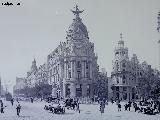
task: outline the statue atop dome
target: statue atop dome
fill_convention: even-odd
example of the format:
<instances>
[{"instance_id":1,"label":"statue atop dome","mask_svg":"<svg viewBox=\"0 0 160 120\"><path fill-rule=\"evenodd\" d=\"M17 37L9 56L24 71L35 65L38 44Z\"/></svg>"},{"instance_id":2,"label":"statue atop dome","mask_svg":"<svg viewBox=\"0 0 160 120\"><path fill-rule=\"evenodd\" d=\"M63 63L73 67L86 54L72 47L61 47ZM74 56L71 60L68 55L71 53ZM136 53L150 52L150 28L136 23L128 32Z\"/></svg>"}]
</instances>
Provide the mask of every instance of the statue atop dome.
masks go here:
<instances>
[{"instance_id":1,"label":"statue atop dome","mask_svg":"<svg viewBox=\"0 0 160 120\"><path fill-rule=\"evenodd\" d=\"M85 10L80 11L78 7L78 5L75 6L77 7L73 7L77 9L74 11L75 10L70 10L72 11L75 16L76 14L76 18L80 16L78 15L84 11Z\"/></svg>"}]
</instances>

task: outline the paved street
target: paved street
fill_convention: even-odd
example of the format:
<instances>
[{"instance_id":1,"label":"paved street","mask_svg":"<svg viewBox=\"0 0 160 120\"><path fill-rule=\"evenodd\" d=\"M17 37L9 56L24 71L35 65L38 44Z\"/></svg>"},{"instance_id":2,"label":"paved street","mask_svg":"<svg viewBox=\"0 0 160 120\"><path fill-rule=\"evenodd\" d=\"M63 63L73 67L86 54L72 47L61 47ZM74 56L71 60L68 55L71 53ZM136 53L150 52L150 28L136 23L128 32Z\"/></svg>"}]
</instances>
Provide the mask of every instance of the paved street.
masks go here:
<instances>
[{"instance_id":1,"label":"paved street","mask_svg":"<svg viewBox=\"0 0 160 120\"><path fill-rule=\"evenodd\" d=\"M49 113L49 112L44 110L43 108L45 104L44 102L36 102L32 103L28 102L21 102L21 106L22 106L20 117L17 117L16 114L16 106L11 106L10 102L4 102L4 103L7 107L5 108L5 112L4 114L0 114L0 120L160 120L160 114L158 115L147 115L139 113L135 113L134 111L124 111L124 106L121 112L119 112L117 111L117 107L115 104L113 105L110 104L106 106L105 111L101 116L99 109L99 105L80 105L81 113L79 114L78 112L71 110L66 110L66 113L62 115L60 114L55 114Z\"/></svg>"}]
</instances>

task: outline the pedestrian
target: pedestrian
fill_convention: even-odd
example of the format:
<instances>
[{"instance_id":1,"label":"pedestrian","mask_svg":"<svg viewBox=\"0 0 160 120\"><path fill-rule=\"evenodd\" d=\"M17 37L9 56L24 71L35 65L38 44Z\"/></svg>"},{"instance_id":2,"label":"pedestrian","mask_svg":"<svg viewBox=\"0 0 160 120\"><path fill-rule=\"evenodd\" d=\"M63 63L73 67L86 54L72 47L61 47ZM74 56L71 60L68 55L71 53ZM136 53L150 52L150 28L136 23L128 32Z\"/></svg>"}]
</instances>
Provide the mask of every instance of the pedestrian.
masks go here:
<instances>
[{"instance_id":1,"label":"pedestrian","mask_svg":"<svg viewBox=\"0 0 160 120\"><path fill-rule=\"evenodd\" d=\"M77 102L77 110L80 114L79 102Z\"/></svg>"},{"instance_id":2,"label":"pedestrian","mask_svg":"<svg viewBox=\"0 0 160 120\"><path fill-rule=\"evenodd\" d=\"M13 107L14 100L12 97L11 102L11 103Z\"/></svg>"},{"instance_id":3,"label":"pedestrian","mask_svg":"<svg viewBox=\"0 0 160 120\"><path fill-rule=\"evenodd\" d=\"M1 102L1 113L4 113L4 105L2 101Z\"/></svg>"},{"instance_id":4,"label":"pedestrian","mask_svg":"<svg viewBox=\"0 0 160 120\"><path fill-rule=\"evenodd\" d=\"M16 108L17 112L18 117L19 116L21 108L21 106L19 102L18 103L18 104Z\"/></svg>"},{"instance_id":5,"label":"pedestrian","mask_svg":"<svg viewBox=\"0 0 160 120\"><path fill-rule=\"evenodd\" d=\"M128 108L128 104L123 105L125 106L125 112Z\"/></svg>"},{"instance_id":6,"label":"pedestrian","mask_svg":"<svg viewBox=\"0 0 160 120\"><path fill-rule=\"evenodd\" d=\"M33 103L33 98L31 96L31 103Z\"/></svg>"},{"instance_id":7,"label":"pedestrian","mask_svg":"<svg viewBox=\"0 0 160 120\"><path fill-rule=\"evenodd\" d=\"M130 100L128 103L129 112L131 107L132 102Z\"/></svg>"},{"instance_id":8,"label":"pedestrian","mask_svg":"<svg viewBox=\"0 0 160 120\"><path fill-rule=\"evenodd\" d=\"M121 104L119 102L118 107L118 112L121 111Z\"/></svg>"}]
</instances>

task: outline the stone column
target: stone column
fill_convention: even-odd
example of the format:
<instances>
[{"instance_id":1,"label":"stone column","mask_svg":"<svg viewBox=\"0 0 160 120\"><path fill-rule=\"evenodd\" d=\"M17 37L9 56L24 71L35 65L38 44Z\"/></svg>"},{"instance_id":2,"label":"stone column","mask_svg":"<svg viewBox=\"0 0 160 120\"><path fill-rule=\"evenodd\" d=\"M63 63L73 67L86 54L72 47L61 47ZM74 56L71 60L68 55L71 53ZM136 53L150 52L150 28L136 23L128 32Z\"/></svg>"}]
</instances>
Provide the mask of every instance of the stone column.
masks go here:
<instances>
[{"instance_id":1,"label":"stone column","mask_svg":"<svg viewBox=\"0 0 160 120\"><path fill-rule=\"evenodd\" d=\"M63 83L63 96L65 99L66 95L66 83Z\"/></svg>"},{"instance_id":2,"label":"stone column","mask_svg":"<svg viewBox=\"0 0 160 120\"><path fill-rule=\"evenodd\" d=\"M74 60L71 60L71 78L74 78L74 74L75 70L74 65Z\"/></svg>"},{"instance_id":3,"label":"stone column","mask_svg":"<svg viewBox=\"0 0 160 120\"><path fill-rule=\"evenodd\" d=\"M77 78L77 74L76 65L76 60L74 60L74 78L76 79Z\"/></svg>"},{"instance_id":4,"label":"stone column","mask_svg":"<svg viewBox=\"0 0 160 120\"><path fill-rule=\"evenodd\" d=\"M52 96L55 97L56 97L56 95L57 89L55 84L53 85L52 86Z\"/></svg>"},{"instance_id":5,"label":"stone column","mask_svg":"<svg viewBox=\"0 0 160 120\"><path fill-rule=\"evenodd\" d=\"M67 66L68 68L67 64L67 60L65 63L65 72L67 80L68 78L68 73Z\"/></svg>"},{"instance_id":6,"label":"stone column","mask_svg":"<svg viewBox=\"0 0 160 120\"><path fill-rule=\"evenodd\" d=\"M73 71L73 76L76 80L76 61L74 59L73 63L73 67L74 73Z\"/></svg>"},{"instance_id":7,"label":"stone column","mask_svg":"<svg viewBox=\"0 0 160 120\"><path fill-rule=\"evenodd\" d=\"M93 91L93 84L90 84L90 97L93 97L94 96Z\"/></svg>"},{"instance_id":8,"label":"stone column","mask_svg":"<svg viewBox=\"0 0 160 120\"><path fill-rule=\"evenodd\" d=\"M66 61L64 61L64 78L67 78L66 73Z\"/></svg>"},{"instance_id":9,"label":"stone column","mask_svg":"<svg viewBox=\"0 0 160 120\"><path fill-rule=\"evenodd\" d=\"M72 98L76 97L76 87L74 83L71 83L70 86L70 97Z\"/></svg>"},{"instance_id":10,"label":"stone column","mask_svg":"<svg viewBox=\"0 0 160 120\"><path fill-rule=\"evenodd\" d=\"M86 76L86 63L87 61L85 59L84 64L84 79Z\"/></svg>"},{"instance_id":11,"label":"stone column","mask_svg":"<svg viewBox=\"0 0 160 120\"><path fill-rule=\"evenodd\" d=\"M85 76L85 61L82 61L81 66L82 64L82 78L86 77Z\"/></svg>"},{"instance_id":12,"label":"stone column","mask_svg":"<svg viewBox=\"0 0 160 120\"><path fill-rule=\"evenodd\" d=\"M92 63L93 62L89 61L89 79L92 79L92 70L93 72L92 67Z\"/></svg>"},{"instance_id":13,"label":"stone column","mask_svg":"<svg viewBox=\"0 0 160 120\"><path fill-rule=\"evenodd\" d=\"M87 85L83 83L82 86L82 97L87 97Z\"/></svg>"}]
</instances>

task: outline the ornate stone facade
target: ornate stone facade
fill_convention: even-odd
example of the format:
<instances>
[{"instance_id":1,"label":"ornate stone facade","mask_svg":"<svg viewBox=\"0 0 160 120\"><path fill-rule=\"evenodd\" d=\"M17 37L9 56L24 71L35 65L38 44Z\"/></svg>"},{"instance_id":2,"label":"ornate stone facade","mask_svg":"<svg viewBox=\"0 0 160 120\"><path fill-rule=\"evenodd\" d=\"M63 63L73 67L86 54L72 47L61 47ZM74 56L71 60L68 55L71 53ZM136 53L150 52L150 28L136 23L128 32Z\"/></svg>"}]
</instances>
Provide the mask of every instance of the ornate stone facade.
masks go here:
<instances>
[{"instance_id":1,"label":"ornate stone facade","mask_svg":"<svg viewBox=\"0 0 160 120\"><path fill-rule=\"evenodd\" d=\"M111 73L112 83L113 87L112 85L113 93L113 98L121 99L124 100L131 99L131 95L134 95L134 91L135 81L134 76L131 71L131 66L128 55L128 48L124 47L124 41L122 39L122 33L121 36L121 40L118 41L118 48L117 46L114 52L115 58L113 62L113 72Z\"/></svg>"},{"instance_id":2,"label":"ornate stone facade","mask_svg":"<svg viewBox=\"0 0 160 120\"><path fill-rule=\"evenodd\" d=\"M122 39L122 33L121 35L121 39L122 40L118 41L118 48L117 46L114 52L115 56L115 57L113 61L113 70L111 74L111 80L109 83L109 94L113 94L108 96L111 96L109 97L115 99L128 100L144 98L149 98L151 95L151 91L155 88L152 88L153 85L154 87L159 79L159 77L158 79L159 74L158 70L152 69L150 64L149 66L145 61L141 63L139 63L139 61L135 53L133 55L130 60L128 56L128 48L124 47L124 42Z\"/></svg>"},{"instance_id":3,"label":"ornate stone facade","mask_svg":"<svg viewBox=\"0 0 160 120\"><path fill-rule=\"evenodd\" d=\"M94 45L93 43L89 41L88 32L86 27L82 22L81 17L80 19L79 14L83 12L78 9L78 6L76 6L76 10L74 11L72 10L75 16L74 20L73 18L73 22L69 27L67 33L66 40L68 41L64 42L61 42L59 46L51 53L48 56L48 61L47 59L49 74L49 80L53 87L52 91L52 95L54 96L63 97L93 97L94 88L94 84L96 80L96 76L98 73L97 57L94 52Z\"/></svg>"}]
</instances>

